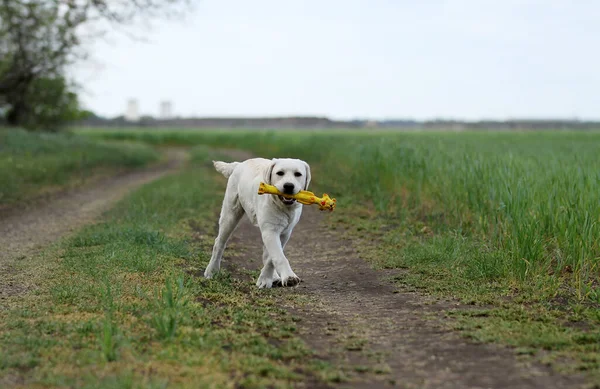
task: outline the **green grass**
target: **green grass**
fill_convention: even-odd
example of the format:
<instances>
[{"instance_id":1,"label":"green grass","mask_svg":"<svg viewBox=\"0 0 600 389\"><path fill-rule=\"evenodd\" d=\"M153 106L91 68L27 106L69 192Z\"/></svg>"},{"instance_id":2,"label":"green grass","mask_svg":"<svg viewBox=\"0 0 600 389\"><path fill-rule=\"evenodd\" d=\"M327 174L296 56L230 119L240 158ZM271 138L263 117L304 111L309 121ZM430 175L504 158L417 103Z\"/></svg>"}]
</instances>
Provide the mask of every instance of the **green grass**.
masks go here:
<instances>
[{"instance_id":1,"label":"green grass","mask_svg":"<svg viewBox=\"0 0 600 389\"><path fill-rule=\"evenodd\" d=\"M259 290L249 281L240 281L223 270L215 280L205 280L200 273L208 262L215 221L221 205L225 179L208 167L211 154L204 146L191 151L193 164L181 172L144 186L121 202L99 222L84 229L42 257L29 260L27 266L38 278L28 281L37 285L36 292L10 300L10 309L0 312L0 382L21 382L30 387L158 388L239 387L253 388L272 387L291 387L296 380L312 382L339 378L338 372L327 364L313 359L312 352L297 338L295 321L279 307L278 294Z\"/></svg>"},{"instance_id":2,"label":"green grass","mask_svg":"<svg viewBox=\"0 0 600 389\"><path fill-rule=\"evenodd\" d=\"M72 134L32 133L21 130L0 129L0 200L0 207L19 204L41 194L83 181L98 173L113 173L119 170L136 168L158 159L158 155L152 148L139 144L107 142L95 140Z\"/></svg>"},{"instance_id":3,"label":"green grass","mask_svg":"<svg viewBox=\"0 0 600 389\"><path fill-rule=\"evenodd\" d=\"M481 306L486 312L478 317L468 310L454 312L452 325L474 339L501 343L542 355L555 361L569 361L565 368L585 370L600 375L600 292L600 132L515 132L417 133L298 131L109 131L89 130L85 135L107 139L138 140L157 145L205 145L248 149L264 157L293 156L311 162L316 191L326 191L339 200L331 228L342 225L354 240L363 257L378 267L408 269L395 278L398 285Z\"/></svg>"},{"instance_id":4,"label":"green grass","mask_svg":"<svg viewBox=\"0 0 600 389\"><path fill-rule=\"evenodd\" d=\"M600 302L600 294L596 280L600 272L598 261L600 257L600 160L600 133L527 133L397 134L383 133L372 135L361 133L334 134L290 132L227 132L125 131L113 132L91 131L87 134L112 139L133 139L156 144L203 144L245 148L266 156L289 155L305 159L320 167L318 183L343 201L367 202L379 217L392 220L410 216L421 218L424 225L436 228L437 233L450 231L456 235L487 244L502 253L486 271L521 283L550 272L549 281L561 279L565 270L571 274L569 286L578 299Z\"/></svg>"}]
</instances>

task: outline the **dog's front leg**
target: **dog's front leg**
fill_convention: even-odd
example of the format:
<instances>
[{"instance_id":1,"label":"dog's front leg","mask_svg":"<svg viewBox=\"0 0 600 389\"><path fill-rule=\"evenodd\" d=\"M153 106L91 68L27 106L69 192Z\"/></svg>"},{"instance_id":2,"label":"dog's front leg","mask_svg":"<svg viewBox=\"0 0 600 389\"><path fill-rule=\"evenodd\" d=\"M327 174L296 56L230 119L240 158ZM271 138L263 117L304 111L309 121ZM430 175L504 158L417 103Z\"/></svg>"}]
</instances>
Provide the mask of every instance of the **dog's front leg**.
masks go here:
<instances>
[{"instance_id":1,"label":"dog's front leg","mask_svg":"<svg viewBox=\"0 0 600 389\"><path fill-rule=\"evenodd\" d=\"M270 288L275 285L281 285L281 278L275 269L273 262L269 255L267 248L263 244L263 267L260 274L256 284L260 288ZM281 234L280 237L282 247L282 251L284 249L292 233L288 231Z\"/></svg>"},{"instance_id":2,"label":"dog's front leg","mask_svg":"<svg viewBox=\"0 0 600 389\"><path fill-rule=\"evenodd\" d=\"M263 245L263 267L261 271L260 275L256 283L259 288L270 288L276 284L280 283L280 278L275 269L273 262L269 256L266 246Z\"/></svg>"},{"instance_id":3,"label":"dog's front leg","mask_svg":"<svg viewBox=\"0 0 600 389\"><path fill-rule=\"evenodd\" d=\"M282 285L285 286L294 286L300 282L300 279L292 270L288 260L284 254L281 240L280 233L272 230L267 230L262 232L262 239L276 272L280 276Z\"/></svg>"}]
</instances>

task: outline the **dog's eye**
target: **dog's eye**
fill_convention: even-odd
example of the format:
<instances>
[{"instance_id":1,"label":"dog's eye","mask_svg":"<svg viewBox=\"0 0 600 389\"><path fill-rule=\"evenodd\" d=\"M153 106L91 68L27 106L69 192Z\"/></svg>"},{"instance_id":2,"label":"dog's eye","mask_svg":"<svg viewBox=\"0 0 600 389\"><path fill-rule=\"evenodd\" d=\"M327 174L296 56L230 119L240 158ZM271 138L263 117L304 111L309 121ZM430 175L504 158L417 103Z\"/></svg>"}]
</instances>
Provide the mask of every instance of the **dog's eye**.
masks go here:
<instances>
[{"instance_id":1,"label":"dog's eye","mask_svg":"<svg viewBox=\"0 0 600 389\"><path fill-rule=\"evenodd\" d=\"M283 176L284 174L284 172L282 171L280 171L276 173L278 176Z\"/></svg>"},{"instance_id":2,"label":"dog's eye","mask_svg":"<svg viewBox=\"0 0 600 389\"><path fill-rule=\"evenodd\" d=\"M293 174L295 175L293 176L297 177L301 177L303 175L301 173L297 172Z\"/></svg>"}]
</instances>

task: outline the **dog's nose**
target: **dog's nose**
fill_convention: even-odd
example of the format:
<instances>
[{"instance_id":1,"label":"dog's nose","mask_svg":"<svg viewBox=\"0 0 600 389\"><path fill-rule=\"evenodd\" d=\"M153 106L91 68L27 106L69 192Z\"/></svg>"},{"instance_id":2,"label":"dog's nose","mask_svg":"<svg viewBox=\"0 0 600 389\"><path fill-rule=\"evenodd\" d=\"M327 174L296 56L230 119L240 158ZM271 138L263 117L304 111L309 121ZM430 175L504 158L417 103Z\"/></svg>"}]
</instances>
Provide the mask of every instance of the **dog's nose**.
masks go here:
<instances>
[{"instance_id":1,"label":"dog's nose","mask_svg":"<svg viewBox=\"0 0 600 389\"><path fill-rule=\"evenodd\" d=\"M286 183L283 185L284 193L289 194L293 194L294 188L294 184L290 183Z\"/></svg>"}]
</instances>

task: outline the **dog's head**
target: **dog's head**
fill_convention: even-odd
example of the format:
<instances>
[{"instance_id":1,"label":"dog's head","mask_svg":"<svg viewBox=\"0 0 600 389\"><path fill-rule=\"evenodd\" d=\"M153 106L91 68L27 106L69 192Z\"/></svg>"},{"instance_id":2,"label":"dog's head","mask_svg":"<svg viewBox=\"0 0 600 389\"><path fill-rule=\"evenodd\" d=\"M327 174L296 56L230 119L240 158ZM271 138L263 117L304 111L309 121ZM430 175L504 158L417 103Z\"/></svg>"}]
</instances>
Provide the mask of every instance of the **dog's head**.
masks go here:
<instances>
[{"instance_id":1,"label":"dog's head","mask_svg":"<svg viewBox=\"0 0 600 389\"><path fill-rule=\"evenodd\" d=\"M307 190L311 179L311 174L309 165L304 161L297 159L289 159L273 159L270 166L265 173L264 181L268 184L275 186L280 192L293 195L302 190ZM279 198L285 205L290 205L295 203L295 199L289 199L279 196Z\"/></svg>"}]
</instances>

